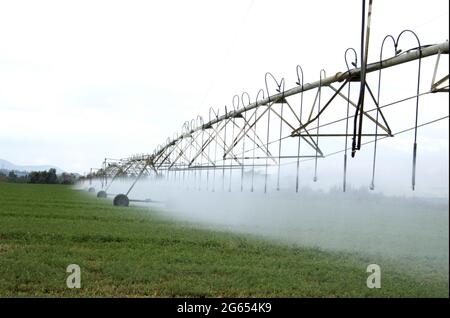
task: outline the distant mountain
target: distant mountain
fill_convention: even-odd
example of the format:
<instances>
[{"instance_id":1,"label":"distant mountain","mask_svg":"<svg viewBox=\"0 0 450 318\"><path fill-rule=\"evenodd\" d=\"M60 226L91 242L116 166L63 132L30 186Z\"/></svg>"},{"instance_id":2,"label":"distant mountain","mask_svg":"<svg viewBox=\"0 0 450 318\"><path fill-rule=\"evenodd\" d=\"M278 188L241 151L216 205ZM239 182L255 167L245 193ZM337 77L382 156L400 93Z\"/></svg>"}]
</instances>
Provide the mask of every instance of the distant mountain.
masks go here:
<instances>
[{"instance_id":1,"label":"distant mountain","mask_svg":"<svg viewBox=\"0 0 450 318\"><path fill-rule=\"evenodd\" d=\"M7 170L12 171L10 170L21 171L28 171L26 172L35 171L46 171L52 168L56 169L57 174L63 173L65 171L57 167L49 165L16 165L6 160L2 159L0 159L0 170Z\"/></svg>"}]
</instances>

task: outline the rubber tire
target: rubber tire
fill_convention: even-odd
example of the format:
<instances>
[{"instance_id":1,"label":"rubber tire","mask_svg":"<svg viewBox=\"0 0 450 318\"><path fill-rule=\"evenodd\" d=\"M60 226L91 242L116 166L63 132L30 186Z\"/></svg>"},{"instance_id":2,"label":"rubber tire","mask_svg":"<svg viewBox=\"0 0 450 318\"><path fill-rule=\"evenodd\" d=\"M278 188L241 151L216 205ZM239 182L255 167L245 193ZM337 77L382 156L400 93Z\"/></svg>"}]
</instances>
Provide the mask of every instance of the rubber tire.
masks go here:
<instances>
[{"instance_id":1,"label":"rubber tire","mask_svg":"<svg viewBox=\"0 0 450 318\"><path fill-rule=\"evenodd\" d=\"M98 198L105 198L107 197L107 193L104 191L102 190L98 192L97 195Z\"/></svg>"},{"instance_id":2,"label":"rubber tire","mask_svg":"<svg viewBox=\"0 0 450 318\"><path fill-rule=\"evenodd\" d=\"M88 192L92 192L91 193L95 192L95 188L94 187L90 187L88 190Z\"/></svg>"},{"instance_id":3,"label":"rubber tire","mask_svg":"<svg viewBox=\"0 0 450 318\"><path fill-rule=\"evenodd\" d=\"M124 194L119 194L114 198L113 202L114 206L120 206L125 207L129 206L129 201L128 197Z\"/></svg>"}]
</instances>

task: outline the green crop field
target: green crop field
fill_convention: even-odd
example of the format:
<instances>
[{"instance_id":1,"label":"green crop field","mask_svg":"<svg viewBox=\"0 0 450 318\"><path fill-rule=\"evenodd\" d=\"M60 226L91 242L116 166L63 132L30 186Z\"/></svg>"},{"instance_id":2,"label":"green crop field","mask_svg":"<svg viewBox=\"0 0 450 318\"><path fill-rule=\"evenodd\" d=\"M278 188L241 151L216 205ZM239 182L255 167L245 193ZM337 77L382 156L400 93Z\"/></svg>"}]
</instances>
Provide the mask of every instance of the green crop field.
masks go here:
<instances>
[{"instance_id":1,"label":"green crop field","mask_svg":"<svg viewBox=\"0 0 450 318\"><path fill-rule=\"evenodd\" d=\"M317 249L295 247L270 242L258 237L201 229L192 224L179 222L164 217L161 212L140 208L114 208L109 200L100 200L92 195L63 186L0 183L0 296L7 297L61 296L66 297L97 296L162 297L234 297L247 296L278 297L282 296L315 297L448 297L448 278L445 273L408 270L389 262L382 265L382 288L369 290L366 285L366 268L371 262L371 258L365 255L322 251ZM81 289L69 289L66 285L66 267L70 264L78 264L81 269Z\"/></svg>"}]
</instances>

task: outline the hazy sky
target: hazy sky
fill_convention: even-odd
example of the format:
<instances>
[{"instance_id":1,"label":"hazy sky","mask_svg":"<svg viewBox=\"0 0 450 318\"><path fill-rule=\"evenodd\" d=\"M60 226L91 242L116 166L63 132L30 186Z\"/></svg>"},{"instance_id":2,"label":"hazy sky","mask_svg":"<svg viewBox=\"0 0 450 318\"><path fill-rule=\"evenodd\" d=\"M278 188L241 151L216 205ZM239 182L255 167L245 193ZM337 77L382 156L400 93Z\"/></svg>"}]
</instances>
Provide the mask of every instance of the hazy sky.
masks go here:
<instances>
[{"instance_id":1,"label":"hazy sky","mask_svg":"<svg viewBox=\"0 0 450 318\"><path fill-rule=\"evenodd\" d=\"M229 1L17 1L0 1L0 157L18 164L51 164L70 171L84 172L99 165L104 157L124 157L134 153L150 152L181 128L183 122L199 115L207 116L209 106L231 105L232 96L248 90L253 99L258 89L263 87L265 71L270 71L277 76L286 78L288 88L295 86L295 66L302 63L306 81L317 81L320 68L326 68L328 75L344 69L343 53L348 46L359 46L361 1L273 1L249 0ZM382 38L389 33L396 35L405 28L415 29L424 44L440 43L448 39L448 0L412 1L374 0L370 60L376 60ZM432 132L440 138L438 150L448 151L448 123Z\"/></svg>"}]
</instances>

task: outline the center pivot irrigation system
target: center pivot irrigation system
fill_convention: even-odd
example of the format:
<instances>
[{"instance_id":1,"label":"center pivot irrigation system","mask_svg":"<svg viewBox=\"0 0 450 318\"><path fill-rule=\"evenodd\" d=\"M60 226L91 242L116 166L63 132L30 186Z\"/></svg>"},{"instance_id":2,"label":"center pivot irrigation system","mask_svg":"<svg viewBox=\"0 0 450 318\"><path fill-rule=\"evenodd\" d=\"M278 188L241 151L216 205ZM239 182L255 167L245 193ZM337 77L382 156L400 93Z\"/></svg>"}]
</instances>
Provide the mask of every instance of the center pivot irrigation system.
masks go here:
<instances>
[{"instance_id":1,"label":"center pivot irrigation system","mask_svg":"<svg viewBox=\"0 0 450 318\"><path fill-rule=\"evenodd\" d=\"M299 191L300 162L312 160L314 164L314 183L318 180L318 160L339 153L343 153L343 178L342 189L346 192L348 152L353 158L364 144L374 143L370 189L374 190L377 150L377 141L410 131L414 132L412 152L412 171L411 186L414 191L416 182L417 134L420 127L447 119L449 115L419 124L420 97L430 93L449 92L449 74L437 79L441 56L449 53L449 42L423 46L415 32L406 29L396 37L388 34L381 43L378 61L368 64L367 59L368 55L372 1L370 0L368 9L362 0L362 17L360 62L358 67L358 55L355 49L349 47L344 54L346 70L327 77L324 70L320 70L319 79L305 84L302 66L296 66L297 83L295 87L286 90L284 77L279 81L270 73L265 74L265 89L260 89L253 100L247 92L233 96L232 107L225 106L223 110L210 108L207 122L200 116L183 124L181 132L168 139L150 154L137 155L121 159L106 158L99 169L92 169L88 176L91 192L96 192L91 183L94 177L101 182L101 191L97 192L97 197L108 197L111 185L119 179L131 177L132 183L126 193L114 194L114 205L128 206L130 201L151 201L147 200L130 200L129 195L138 181L145 177L172 182L186 182L199 189L204 185L206 190L214 191L220 186L223 191L231 191L233 180L238 180L239 191L246 189L255 191L255 178L264 179L264 192L268 191L268 168L276 171L276 189L280 190L280 170L289 158L296 166L295 192ZM384 103L383 92L382 70L414 61L417 65L417 73L411 77L398 74L398 83L413 81L415 88L413 94ZM413 123L407 129L393 132L388 123L386 109L408 101L415 102ZM432 56L436 56L430 90L421 92L422 60ZM325 155L321 141L325 138L335 137L342 140L343 150ZM407 36L417 42L417 46L403 51L400 45ZM393 47L392 56L384 59L385 47L389 41ZM377 85L370 85L367 74L375 72ZM310 94L312 103L303 102L305 93ZM341 118L330 120L328 115L340 113ZM353 99L352 86L357 88L357 99ZM334 106L340 102L345 104L345 108Z\"/></svg>"}]
</instances>

